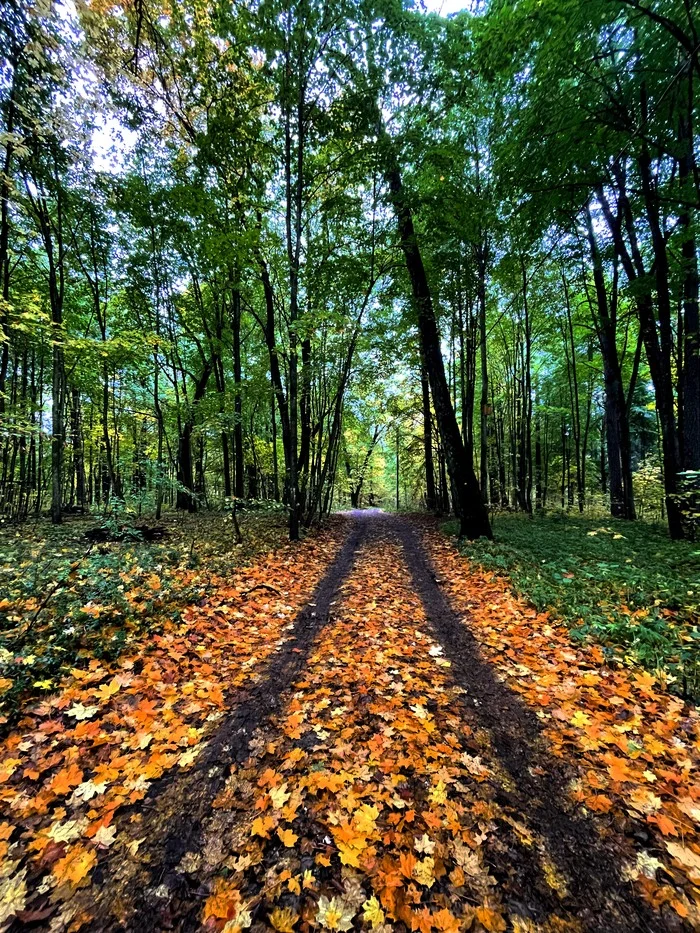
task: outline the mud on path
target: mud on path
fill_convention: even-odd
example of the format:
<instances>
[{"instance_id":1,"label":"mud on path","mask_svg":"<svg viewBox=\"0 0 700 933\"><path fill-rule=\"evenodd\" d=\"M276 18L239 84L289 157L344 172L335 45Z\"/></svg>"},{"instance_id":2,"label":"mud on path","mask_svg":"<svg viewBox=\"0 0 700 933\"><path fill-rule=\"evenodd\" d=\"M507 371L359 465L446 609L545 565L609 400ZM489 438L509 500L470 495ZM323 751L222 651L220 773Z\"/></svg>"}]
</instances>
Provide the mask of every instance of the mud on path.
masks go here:
<instances>
[{"instance_id":1,"label":"mud on path","mask_svg":"<svg viewBox=\"0 0 700 933\"><path fill-rule=\"evenodd\" d=\"M699 928L691 894L696 884L691 816L672 860L650 836L643 809L632 813L614 796L625 792L624 782L611 783L609 809L594 813L577 790L592 761L569 743L564 752L551 738L552 721L501 668L488 630L488 612L500 612L496 594L465 609L460 575L470 573L432 526L374 513L354 517L348 536L307 605L299 611L276 649L252 679L226 695L226 710L193 765L186 771L170 771L151 785L145 798L115 818L116 843L97 852L95 868L72 888L50 885L32 901L34 910L7 917L13 929L277 931L299 933L309 930L513 931L670 931ZM646 721L642 710L635 733L643 734ZM577 664L596 666L580 651Z\"/></svg>"}]
</instances>

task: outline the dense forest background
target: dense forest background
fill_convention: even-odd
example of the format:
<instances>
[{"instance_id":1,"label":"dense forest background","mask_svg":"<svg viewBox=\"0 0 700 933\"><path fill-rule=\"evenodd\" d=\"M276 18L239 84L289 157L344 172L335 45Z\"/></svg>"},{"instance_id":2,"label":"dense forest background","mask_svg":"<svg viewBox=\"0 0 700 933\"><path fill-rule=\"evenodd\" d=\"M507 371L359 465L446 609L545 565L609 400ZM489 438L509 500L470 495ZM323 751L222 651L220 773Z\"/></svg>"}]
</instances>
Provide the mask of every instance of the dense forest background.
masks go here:
<instances>
[{"instance_id":1,"label":"dense forest background","mask_svg":"<svg viewBox=\"0 0 700 933\"><path fill-rule=\"evenodd\" d=\"M696 227L700 194L697 119L700 72L700 13L690 0L477 0L449 18L399 0L225 0L65 0L10 0L2 5L0 92L0 521L16 523L49 510L56 524L69 511L95 510L110 516L222 507L244 500L272 500L288 511L291 537L332 508L364 505L456 511L471 535L490 533L485 510L610 512L615 518L665 520L673 538L693 536L700 474L700 364Z\"/></svg>"}]
</instances>

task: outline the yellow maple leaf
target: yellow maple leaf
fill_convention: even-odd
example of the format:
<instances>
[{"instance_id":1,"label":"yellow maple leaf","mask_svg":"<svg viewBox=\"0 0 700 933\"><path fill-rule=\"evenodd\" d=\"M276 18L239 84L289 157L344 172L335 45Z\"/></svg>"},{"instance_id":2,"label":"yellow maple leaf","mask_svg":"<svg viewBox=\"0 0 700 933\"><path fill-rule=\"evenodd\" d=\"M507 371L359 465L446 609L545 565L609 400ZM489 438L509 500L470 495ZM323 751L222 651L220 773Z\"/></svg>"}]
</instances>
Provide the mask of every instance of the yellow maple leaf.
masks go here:
<instances>
[{"instance_id":1,"label":"yellow maple leaf","mask_svg":"<svg viewBox=\"0 0 700 933\"><path fill-rule=\"evenodd\" d=\"M385 920L385 915L379 904L377 899L374 895L363 903L363 919L372 926L373 929L383 924Z\"/></svg>"},{"instance_id":2,"label":"yellow maple leaf","mask_svg":"<svg viewBox=\"0 0 700 933\"><path fill-rule=\"evenodd\" d=\"M422 885L429 888L434 884L435 880L434 871L435 863L432 856L428 856L423 860L417 862L413 870L413 877Z\"/></svg>"},{"instance_id":3,"label":"yellow maple leaf","mask_svg":"<svg viewBox=\"0 0 700 933\"><path fill-rule=\"evenodd\" d=\"M367 847L367 840L365 834L358 831L353 821L352 825L345 823L332 829L342 864L354 867L359 867L359 859L362 853Z\"/></svg>"},{"instance_id":4,"label":"yellow maple leaf","mask_svg":"<svg viewBox=\"0 0 700 933\"><path fill-rule=\"evenodd\" d=\"M271 913L269 918L272 925L279 933L293 933L294 927L298 920L298 915L291 908L276 908Z\"/></svg>"},{"instance_id":5,"label":"yellow maple leaf","mask_svg":"<svg viewBox=\"0 0 700 933\"><path fill-rule=\"evenodd\" d=\"M319 923L326 929L334 931L346 931L351 929L354 916L354 909L342 899L334 897L330 899L322 895L319 899L316 920Z\"/></svg>"},{"instance_id":6,"label":"yellow maple leaf","mask_svg":"<svg viewBox=\"0 0 700 933\"><path fill-rule=\"evenodd\" d=\"M27 896L27 887L26 878L27 870L24 866L14 874L0 879L0 917L4 923L10 922L13 915L25 909Z\"/></svg>"},{"instance_id":7,"label":"yellow maple leaf","mask_svg":"<svg viewBox=\"0 0 700 933\"><path fill-rule=\"evenodd\" d=\"M269 795L273 805L276 809L280 809L289 799L291 795L287 789L288 785L285 782L278 787L270 788Z\"/></svg>"},{"instance_id":8,"label":"yellow maple leaf","mask_svg":"<svg viewBox=\"0 0 700 933\"><path fill-rule=\"evenodd\" d=\"M571 717L571 723L576 726L580 727L584 727L590 724L590 716L584 712L579 710Z\"/></svg>"},{"instance_id":9,"label":"yellow maple leaf","mask_svg":"<svg viewBox=\"0 0 700 933\"><path fill-rule=\"evenodd\" d=\"M366 841L362 838L357 845L351 845L343 842L337 844L340 859L342 864L354 867L360 867L359 859L362 852L366 845Z\"/></svg>"},{"instance_id":10,"label":"yellow maple leaf","mask_svg":"<svg viewBox=\"0 0 700 933\"><path fill-rule=\"evenodd\" d=\"M445 803L447 799L446 788L443 781L438 781L437 785L432 788L429 794L429 800L431 804L436 805Z\"/></svg>"},{"instance_id":11,"label":"yellow maple leaf","mask_svg":"<svg viewBox=\"0 0 700 933\"><path fill-rule=\"evenodd\" d=\"M79 721L90 719L98 712L99 708L98 706L85 706L81 703L76 703L67 711L67 715L72 717Z\"/></svg>"},{"instance_id":12,"label":"yellow maple leaf","mask_svg":"<svg viewBox=\"0 0 700 933\"><path fill-rule=\"evenodd\" d=\"M374 806L368 804L364 804L357 809L353 815L352 822L357 832L366 835L371 834L375 828L376 821L379 815L379 810Z\"/></svg>"},{"instance_id":13,"label":"yellow maple leaf","mask_svg":"<svg viewBox=\"0 0 700 933\"><path fill-rule=\"evenodd\" d=\"M106 701L120 691L121 685L117 678L115 677L110 682L101 684L99 688L97 689L96 694L99 699Z\"/></svg>"},{"instance_id":14,"label":"yellow maple leaf","mask_svg":"<svg viewBox=\"0 0 700 933\"><path fill-rule=\"evenodd\" d=\"M54 684L54 681L50 679L43 680L38 680L33 683L33 687L44 690L48 690L52 688Z\"/></svg>"}]
</instances>

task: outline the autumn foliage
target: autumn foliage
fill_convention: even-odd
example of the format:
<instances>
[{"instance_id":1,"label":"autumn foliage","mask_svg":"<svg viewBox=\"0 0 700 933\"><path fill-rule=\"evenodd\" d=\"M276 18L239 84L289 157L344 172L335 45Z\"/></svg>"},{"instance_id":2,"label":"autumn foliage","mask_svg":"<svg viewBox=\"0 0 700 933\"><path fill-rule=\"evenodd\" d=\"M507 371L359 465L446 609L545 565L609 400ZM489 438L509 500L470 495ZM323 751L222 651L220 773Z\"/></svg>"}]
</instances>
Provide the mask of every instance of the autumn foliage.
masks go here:
<instances>
[{"instance_id":1,"label":"autumn foliage","mask_svg":"<svg viewBox=\"0 0 700 933\"><path fill-rule=\"evenodd\" d=\"M505 581L490 573L477 572L438 534L427 534L425 541L431 558L443 571L450 600L466 617L485 654L509 684L540 717L551 753L576 764L579 777L571 789L573 800L590 811L606 816L601 825L611 827L623 819L627 834L645 840L630 856L625 871L655 906L668 902L680 916L700 924L700 782L697 776L700 741L700 720L696 711L668 692L655 676L633 667L606 667L600 646L574 646L565 627L514 597Z\"/></svg>"},{"instance_id":2,"label":"autumn foliage","mask_svg":"<svg viewBox=\"0 0 700 933\"><path fill-rule=\"evenodd\" d=\"M602 879L618 902L595 902L610 929L638 929L636 918L651 916L659 929L697 929L700 882L700 787L694 775L698 760L698 717L650 675L635 669L606 667L597 645L574 646L565 628L513 596L504 580L474 569L435 527L374 518L341 548L343 525L285 548L213 587L208 596L131 657L75 672L56 695L30 709L2 747L0 920L69 929L169 929L181 922L215 933L267 928L286 933L316 930L431 931L580 931L588 921L587 865L577 874L560 856L563 848L592 838L590 857L615 864L615 879ZM468 661L441 632L414 572L426 552L435 568L435 606L446 597L460 629L474 635L484 657ZM514 708L540 723L536 735L513 734L512 742L534 746L526 772L516 773L487 712L501 703L505 728ZM270 708L216 746L258 685L270 693ZM324 574L331 578L357 545L353 565L338 576L339 590L317 617L315 592ZM558 825L573 838L553 839L542 808L566 814ZM293 677L270 681L270 670L283 658L296 658ZM530 799L532 779L559 796L548 801ZM193 793L209 794L203 812L195 808ZM487 697L479 664L494 676ZM315 635L304 642L304 625Z\"/></svg>"},{"instance_id":3,"label":"autumn foliage","mask_svg":"<svg viewBox=\"0 0 700 933\"><path fill-rule=\"evenodd\" d=\"M87 884L100 855L118 839L118 813L145 799L153 782L174 769L187 770L195 762L204 738L222 716L234 691L257 677L267 658L284 643L287 625L314 590L337 547L337 536L322 536L300 549L288 546L252 567L235 573L225 584L219 577L206 599L185 611L181 622L166 624L162 633L142 644L140 654L127 656L111 666L92 660L87 670L76 669L58 694L32 708L4 742L0 770L0 800L4 822L0 824L0 843L4 859L0 919L33 914L27 907L39 895L44 913L49 899L51 913L71 898L76 888ZM138 844L130 840L124 856L137 856ZM73 922L90 922L88 913Z\"/></svg>"}]
</instances>

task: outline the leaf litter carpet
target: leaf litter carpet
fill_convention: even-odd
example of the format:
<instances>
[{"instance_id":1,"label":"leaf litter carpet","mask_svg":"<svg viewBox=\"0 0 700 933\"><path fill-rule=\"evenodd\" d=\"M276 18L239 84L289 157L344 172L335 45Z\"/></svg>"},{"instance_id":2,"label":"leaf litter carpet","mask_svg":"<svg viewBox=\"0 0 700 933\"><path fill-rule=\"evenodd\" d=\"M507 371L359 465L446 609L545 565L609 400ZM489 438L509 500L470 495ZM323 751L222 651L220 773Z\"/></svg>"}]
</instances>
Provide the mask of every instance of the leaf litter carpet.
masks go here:
<instances>
[{"instance_id":1,"label":"leaf litter carpet","mask_svg":"<svg viewBox=\"0 0 700 933\"><path fill-rule=\"evenodd\" d=\"M505 582L474 570L431 524L370 513L279 552L216 587L181 623L165 629L142 656L78 672L56 697L33 708L4 744L0 767L0 930L189 930L297 933L328 930L421 931L672 931L700 929L700 783L697 778L699 718L645 673L605 668L599 647L574 647L565 629L513 597Z\"/></svg>"}]
</instances>

